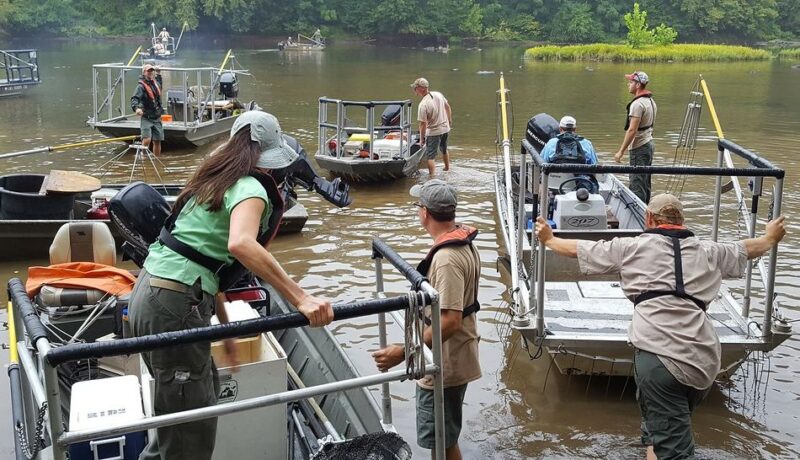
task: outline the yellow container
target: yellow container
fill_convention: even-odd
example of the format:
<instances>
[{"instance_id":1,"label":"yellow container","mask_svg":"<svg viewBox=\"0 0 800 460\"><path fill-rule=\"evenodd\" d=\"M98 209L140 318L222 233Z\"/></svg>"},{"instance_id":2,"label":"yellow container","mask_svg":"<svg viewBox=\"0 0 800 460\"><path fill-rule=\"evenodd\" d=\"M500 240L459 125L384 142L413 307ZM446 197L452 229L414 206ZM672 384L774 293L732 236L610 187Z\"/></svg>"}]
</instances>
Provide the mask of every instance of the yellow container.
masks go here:
<instances>
[{"instance_id":1,"label":"yellow container","mask_svg":"<svg viewBox=\"0 0 800 460\"><path fill-rule=\"evenodd\" d=\"M348 140L350 141L369 142L370 140L370 135L367 133L357 133L350 135L350 136Z\"/></svg>"}]
</instances>

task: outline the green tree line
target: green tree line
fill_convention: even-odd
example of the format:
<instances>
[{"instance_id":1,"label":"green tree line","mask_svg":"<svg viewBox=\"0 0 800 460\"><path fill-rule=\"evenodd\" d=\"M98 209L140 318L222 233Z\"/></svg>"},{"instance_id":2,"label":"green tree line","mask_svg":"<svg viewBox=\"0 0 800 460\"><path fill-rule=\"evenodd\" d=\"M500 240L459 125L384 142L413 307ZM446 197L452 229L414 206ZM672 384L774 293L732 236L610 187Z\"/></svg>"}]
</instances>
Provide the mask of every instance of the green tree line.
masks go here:
<instances>
[{"instance_id":1,"label":"green tree line","mask_svg":"<svg viewBox=\"0 0 800 460\"><path fill-rule=\"evenodd\" d=\"M325 35L380 39L439 40L474 38L497 40L537 40L558 43L581 43L624 40L627 32L623 16L633 9L634 0L602 0L592 1L570 0L0 0L0 31L12 35L39 34L69 36L141 35L148 32L151 21L177 31L185 21L193 29L217 33L251 33L277 36L298 33L308 33L320 27ZM647 11L650 24L665 24L673 28L681 42L748 42L778 38L786 39L800 37L800 0L639 0L641 9Z\"/></svg>"}]
</instances>

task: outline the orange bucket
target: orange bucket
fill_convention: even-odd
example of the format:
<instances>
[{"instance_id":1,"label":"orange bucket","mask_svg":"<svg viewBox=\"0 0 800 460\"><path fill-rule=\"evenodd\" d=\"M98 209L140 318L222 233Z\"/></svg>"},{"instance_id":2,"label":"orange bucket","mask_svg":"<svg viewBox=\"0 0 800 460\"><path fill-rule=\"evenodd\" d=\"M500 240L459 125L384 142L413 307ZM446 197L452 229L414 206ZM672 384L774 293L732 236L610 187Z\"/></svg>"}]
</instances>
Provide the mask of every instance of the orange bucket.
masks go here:
<instances>
[{"instance_id":1,"label":"orange bucket","mask_svg":"<svg viewBox=\"0 0 800 460\"><path fill-rule=\"evenodd\" d=\"M173 116L169 114L162 114L161 117L161 121L164 122L172 122L173 120Z\"/></svg>"}]
</instances>

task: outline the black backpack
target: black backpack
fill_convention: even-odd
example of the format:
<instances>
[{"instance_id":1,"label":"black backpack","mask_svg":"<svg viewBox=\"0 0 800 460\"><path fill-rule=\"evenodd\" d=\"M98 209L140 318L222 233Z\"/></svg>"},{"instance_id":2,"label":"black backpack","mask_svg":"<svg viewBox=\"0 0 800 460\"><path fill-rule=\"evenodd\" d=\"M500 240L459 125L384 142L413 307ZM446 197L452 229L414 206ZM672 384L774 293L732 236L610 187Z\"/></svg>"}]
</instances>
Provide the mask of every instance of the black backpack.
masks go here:
<instances>
[{"instance_id":1,"label":"black backpack","mask_svg":"<svg viewBox=\"0 0 800 460\"><path fill-rule=\"evenodd\" d=\"M562 133L557 136L558 139L555 150L555 154L551 162L557 164L586 164L586 154L580 142L584 138L568 131Z\"/></svg>"}]
</instances>

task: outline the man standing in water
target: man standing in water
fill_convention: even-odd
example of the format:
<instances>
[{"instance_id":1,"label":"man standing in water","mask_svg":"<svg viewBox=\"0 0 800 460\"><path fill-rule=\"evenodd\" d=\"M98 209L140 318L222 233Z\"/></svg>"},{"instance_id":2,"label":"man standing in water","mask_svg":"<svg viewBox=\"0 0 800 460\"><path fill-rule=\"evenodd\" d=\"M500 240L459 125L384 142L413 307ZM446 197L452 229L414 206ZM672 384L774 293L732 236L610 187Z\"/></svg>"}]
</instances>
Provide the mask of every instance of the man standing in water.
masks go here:
<instances>
[{"instance_id":1,"label":"man standing in water","mask_svg":"<svg viewBox=\"0 0 800 460\"><path fill-rule=\"evenodd\" d=\"M748 260L761 256L781 241L785 234L784 217L779 217L767 223L764 236L735 242L721 243L699 240L684 224L683 205L671 194L659 194L650 201L645 212L645 232L636 237L615 238L608 242L555 238L550 227L541 217L537 218L536 235L540 242L557 254L578 259L579 269L583 275L611 274L618 273L623 292L633 303L633 315L629 330L629 341L635 349L634 356L635 378L642 421L642 441L648 448L648 459L679 459L694 458L694 442L691 427L691 415L694 409L706 396L721 368L721 345L706 308L717 297L722 279L742 276Z\"/></svg>"},{"instance_id":2,"label":"man standing in water","mask_svg":"<svg viewBox=\"0 0 800 460\"><path fill-rule=\"evenodd\" d=\"M440 180L434 179L411 188L411 195L419 198L417 205L420 224L434 240L433 246L418 267L418 271L429 279L432 286L438 291L441 314L442 356L442 368L444 384L445 440L446 460L458 460L462 458L458 443L462 425L462 408L467 384L481 377L478 347L480 337L477 332L478 288L480 277L480 257L472 243L478 232L475 228L456 223L457 194L455 188ZM433 381L432 376L426 376L418 382L416 394L417 406L417 427L418 443L422 448L435 449L435 433ZM372 354L379 370L386 371L405 360L404 347L397 345L391 345ZM432 342L432 330L427 319L423 335L425 342L429 348ZM430 318L430 306L426 310L426 318Z\"/></svg>"},{"instance_id":3,"label":"man standing in water","mask_svg":"<svg viewBox=\"0 0 800 460\"><path fill-rule=\"evenodd\" d=\"M154 154L158 156L161 152L161 142L164 138L164 131L161 119L163 111L161 100L161 93L162 79L159 68L146 63L143 68L143 74L140 78L134 94L131 98L131 108L141 119L140 125L142 145L148 148L152 140Z\"/></svg>"},{"instance_id":4,"label":"man standing in water","mask_svg":"<svg viewBox=\"0 0 800 460\"><path fill-rule=\"evenodd\" d=\"M625 151L630 151L630 166L651 166L655 149L653 139L653 127L656 119L657 109L652 93L645 88L649 82L649 76L644 71L635 71L634 73L625 75L629 93L635 96L626 108L625 136L621 146L614 156L616 162L621 164ZM651 176L647 174L630 174L630 190L645 203L649 203L651 191Z\"/></svg>"},{"instance_id":5,"label":"man standing in water","mask_svg":"<svg viewBox=\"0 0 800 460\"><path fill-rule=\"evenodd\" d=\"M418 109L419 133L419 143L425 150L429 175L434 177L435 171L435 160L437 151L441 150L444 163L444 171L448 171L450 166L447 148L448 142L448 136L452 126L452 112L449 103L442 93L429 90L429 81L421 76L415 80L410 86L421 99Z\"/></svg>"}]
</instances>

